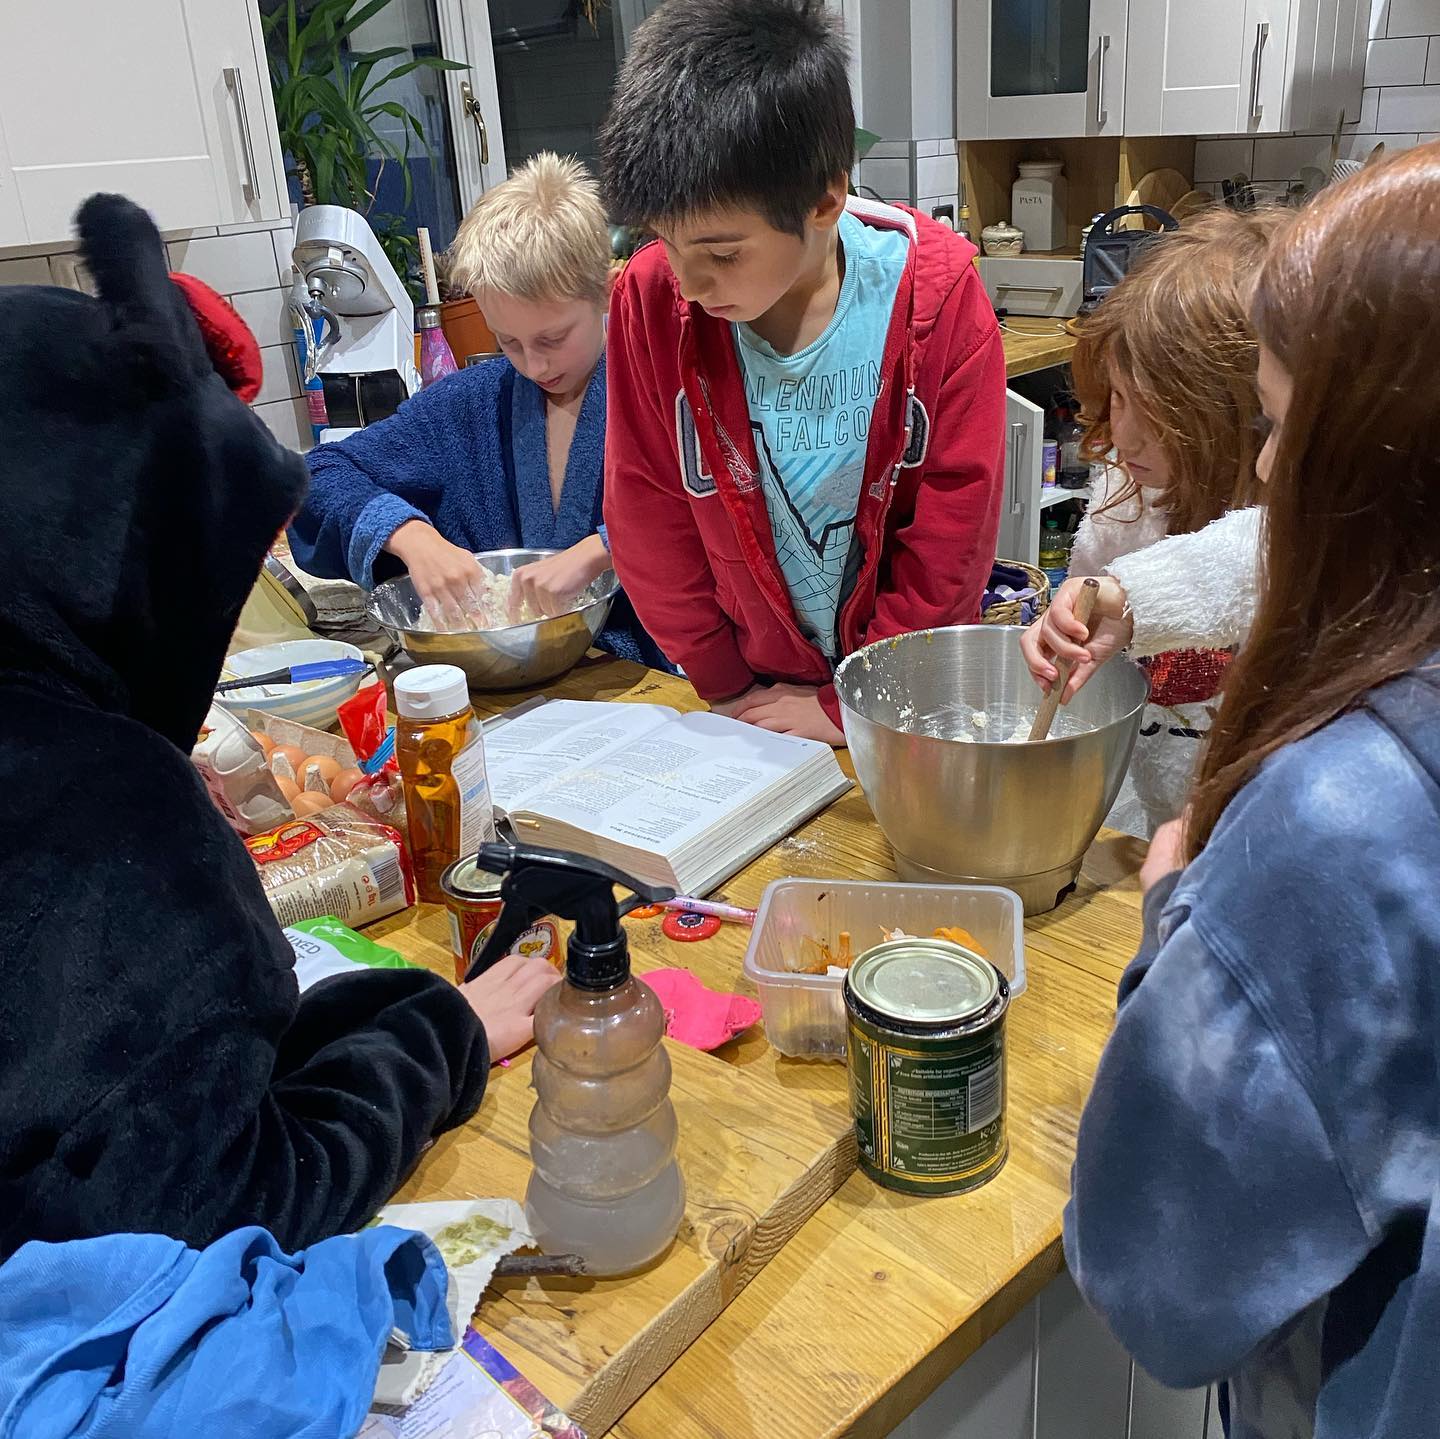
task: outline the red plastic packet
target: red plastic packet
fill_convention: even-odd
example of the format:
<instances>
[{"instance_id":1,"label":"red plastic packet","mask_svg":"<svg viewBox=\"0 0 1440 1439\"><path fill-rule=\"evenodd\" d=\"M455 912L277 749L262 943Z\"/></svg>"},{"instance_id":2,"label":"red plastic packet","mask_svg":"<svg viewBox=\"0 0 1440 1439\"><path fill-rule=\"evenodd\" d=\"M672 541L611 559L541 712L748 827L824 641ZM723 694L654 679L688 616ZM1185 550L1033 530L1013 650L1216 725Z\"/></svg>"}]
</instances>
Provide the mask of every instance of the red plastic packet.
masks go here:
<instances>
[{"instance_id":1,"label":"red plastic packet","mask_svg":"<svg viewBox=\"0 0 1440 1439\"><path fill-rule=\"evenodd\" d=\"M344 733L358 759L362 764L372 756L383 741L388 731L386 690L382 684L377 683L362 689L337 707L337 713ZM381 770L398 770L398 762L391 756Z\"/></svg>"}]
</instances>

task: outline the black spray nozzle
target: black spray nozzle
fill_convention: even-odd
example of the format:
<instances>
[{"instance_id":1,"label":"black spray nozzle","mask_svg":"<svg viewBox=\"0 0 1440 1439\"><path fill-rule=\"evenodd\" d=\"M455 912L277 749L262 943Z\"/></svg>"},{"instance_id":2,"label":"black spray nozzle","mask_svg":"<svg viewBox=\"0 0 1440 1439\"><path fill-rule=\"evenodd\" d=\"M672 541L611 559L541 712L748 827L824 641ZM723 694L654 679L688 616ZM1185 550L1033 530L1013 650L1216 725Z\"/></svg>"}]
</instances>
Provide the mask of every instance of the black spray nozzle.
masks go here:
<instances>
[{"instance_id":1,"label":"black spray nozzle","mask_svg":"<svg viewBox=\"0 0 1440 1439\"><path fill-rule=\"evenodd\" d=\"M607 864L571 852L532 846L493 843L482 846L475 857L478 868L504 877L501 887L502 910L488 939L466 973L467 982L482 973L506 953L524 931L548 913L576 922L567 950L567 972L572 982L586 988L610 988L628 974L628 950L620 922L621 916L641 904L661 903L674 897L673 889L645 884ZM630 898L618 903L614 892L616 885L630 892Z\"/></svg>"}]
</instances>

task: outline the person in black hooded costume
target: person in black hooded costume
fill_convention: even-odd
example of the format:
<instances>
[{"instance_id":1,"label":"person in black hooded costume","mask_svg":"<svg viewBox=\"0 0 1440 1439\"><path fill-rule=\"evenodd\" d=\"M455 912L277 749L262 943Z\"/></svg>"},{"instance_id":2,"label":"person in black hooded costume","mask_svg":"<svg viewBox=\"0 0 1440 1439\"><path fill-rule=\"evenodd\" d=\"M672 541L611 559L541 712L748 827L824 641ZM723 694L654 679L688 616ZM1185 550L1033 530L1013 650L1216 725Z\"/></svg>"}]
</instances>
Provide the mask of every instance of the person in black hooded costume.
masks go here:
<instances>
[{"instance_id":1,"label":"person in black hooded costume","mask_svg":"<svg viewBox=\"0 0 1440 1439\"><path fill-rule=\"evenodd\" d=\"M537 960L463 993L429 972L392 970L328 979L299 999L290 947L270 912L248 853L210 801L187 756L205 716L229 638L268 546L298 506L307 472L217 375L185 296L167 275L161 239L146 214L118 196L93 196L76 222L100 298L41 287L0 288L0 791L9 820L0 884L0 1259L30 1239L60 1240L119 1231L160 1231L198 1246L241 1224L264 1224L288 1250L362 1226L389 1197L436 1132L466 1121L481 1103L490 1057L483 1015L500 1054L519 1045L535 1001L554 973Z\"/></svg>"}]
</instances>

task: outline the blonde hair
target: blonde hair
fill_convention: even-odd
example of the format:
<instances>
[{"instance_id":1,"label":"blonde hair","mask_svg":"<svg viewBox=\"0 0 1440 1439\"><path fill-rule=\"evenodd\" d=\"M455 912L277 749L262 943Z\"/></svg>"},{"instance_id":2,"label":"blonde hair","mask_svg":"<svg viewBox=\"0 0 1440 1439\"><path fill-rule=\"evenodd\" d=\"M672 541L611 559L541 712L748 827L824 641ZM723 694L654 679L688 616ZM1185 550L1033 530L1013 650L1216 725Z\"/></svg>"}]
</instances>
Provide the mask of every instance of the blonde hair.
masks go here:
<instances>
[{"instance_id":1,"label":"blonde hair","mask_svg":"<svg viewBox=\"0 0 1440 1439\"><path fill-rule=\"evenodd\" d=\"M1102 463L1112 448L1110 394L1116 380L1124 382L1170 460L1174 476L1163 499L1169 533L1196 531L1229 509L1256 501L1255 463L1263 440L1256 430L1260 409L1256 387L1258 343L1250 318L1251 296L1271 239L1287 212L1276 208L1245 213L1214 207L1154 242L1137 267L1080 324L1071 368L1086 430L1081 456ZM1118 508L1139 494L1139 483L1127 473L1124 486L1103 508Z\"/></svg>"},{"instance_id":2,"label":"blonde hair","mask_svg":"<svg viewBox=\"0 0 1440 1439\"><path fill-rule=\"evenodd\" d=\"M520 299L543 301L582 299L603 303L607 295L611 253L608 227L597 184L578 160L542 151L519 167L511 177L482 196L463 221L450 248L448 265L451 281L473 294L485 288Z\"/></svg>"}]
</instances>

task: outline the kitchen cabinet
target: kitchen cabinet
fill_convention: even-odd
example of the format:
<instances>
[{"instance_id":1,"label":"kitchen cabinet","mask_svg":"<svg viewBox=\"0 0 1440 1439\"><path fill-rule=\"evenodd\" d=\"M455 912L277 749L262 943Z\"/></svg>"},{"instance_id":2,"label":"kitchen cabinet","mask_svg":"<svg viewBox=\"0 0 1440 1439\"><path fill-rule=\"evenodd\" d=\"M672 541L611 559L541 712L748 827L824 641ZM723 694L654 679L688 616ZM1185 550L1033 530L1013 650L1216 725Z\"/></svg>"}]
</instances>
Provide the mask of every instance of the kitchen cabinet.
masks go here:
<instances>
[{"instance_id":1,"label":"kitchen cabinet","mask_svg":"<svg viewBox=\"0 0 1440 1439\"><path fill-rule=\"evenodd\" d=\"M1125 113L1128 134L1268 134L1308 128L1331 130L1342 113L1350 120L1358 119L1369 8L1367 0L1160 0L1130 6L1128 22Z\"/></svg>"},{"instance_id":2,"label":"kitchen cabinet","mask_svg":"<svg viewBox=\"0 0 1440 1439\"><path fill-rule=\"evenodd\" d=\"M122 191L151 211L162 231L284 219L288 209L256 6L252 0L131 0L123 6L88 0L62 6L50 0L6 0L0 35L0 244L43 244L71 240L74 210L94 190Z\"/></svg>"},{"instance_id":3,"label":"kitchen cabinet","mask_svg":"<svg viewBox=\"0 0 1440 1439\"><path fill-rule=\"evenodd\" d=\"M956 18L958 117L962 139L1011 139L1121 135L1124 131L1126 88L1126 0L959 0Z\"/></svg>"},{"instance_id":4,"label":"kitchen cabinet","mask_svg":"<svg viewBox=\"0 0 1440 1439\"><path fill-rule=\"evenodd\" d=\"M1006 390L1006 432L1004 482L997 554L999 558L1020 560L1033 565L1038 558L1043 461L1044 408L1012 390Z\"/></svg>"}]
</instances>

